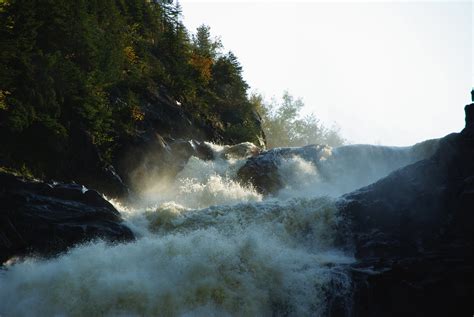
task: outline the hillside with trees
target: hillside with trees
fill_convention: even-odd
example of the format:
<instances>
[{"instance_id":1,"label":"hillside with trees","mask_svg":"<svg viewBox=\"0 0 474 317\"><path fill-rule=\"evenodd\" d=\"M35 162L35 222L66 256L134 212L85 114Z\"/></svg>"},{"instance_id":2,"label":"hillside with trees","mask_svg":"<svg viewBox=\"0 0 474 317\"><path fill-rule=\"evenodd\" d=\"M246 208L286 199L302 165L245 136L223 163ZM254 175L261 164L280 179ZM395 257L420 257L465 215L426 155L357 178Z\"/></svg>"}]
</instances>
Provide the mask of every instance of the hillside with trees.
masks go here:
<instances>
[{"instance_id":1,"label":"hillside with trees","mask_svg":"<svg viewBox=\"0 0 474 317\"><path fill-rule=\"evenodd\" d=\"M1 0L0 5L0 143L0 166L40 178L79 182L109 192L96 180L126 178L133 166L149 163L137 162L153 148L160 147L166 151L171 141L191 139L226 144L234 144L247 141L266 147L264 128L269 137L268 146L290 146L329 141L329 134L320 128L315 117L299 118L298 112L302 105L285 94L282 107L278 109L255 96L248 96L249 87L243 78L241 65L233 52L225 51L219 39L212 36L209 27L202 25L192 33L183 26L180 3L169 0L81 0L75 1L53 0L36 1L28 0Z\"/></svg>"},{"instance_id":2,"label":"hillside with trees","mask_svg":"<svg viewBox=\"0 0 474 317\"><path fill-rule=\"evenodd\" d=\"M67 1L49 0L44 1L8 0L0 3L0 98L1 160L3 164L29 167L36 174L50 174L67 152L79 150L71 139L78 129L88 135L104 160L111 161L121 140L139 133L141 121L146 120L146 108L150 103L157 112L164 108L163 99L174 102L195 126L209 126L218 131L202 138L216 141L234 143L245 141L257 142L260 133L253 106L248 99L246 93L248 87L242 77L242 69L236 57L230 52L224 52L219 41L212 38L208 27L202 25L192 37L182 23L180 5L171 1L156 1L134 0ZM164 126L158 131L166 135L168 130Z\"/></svg>"}]
</instances>

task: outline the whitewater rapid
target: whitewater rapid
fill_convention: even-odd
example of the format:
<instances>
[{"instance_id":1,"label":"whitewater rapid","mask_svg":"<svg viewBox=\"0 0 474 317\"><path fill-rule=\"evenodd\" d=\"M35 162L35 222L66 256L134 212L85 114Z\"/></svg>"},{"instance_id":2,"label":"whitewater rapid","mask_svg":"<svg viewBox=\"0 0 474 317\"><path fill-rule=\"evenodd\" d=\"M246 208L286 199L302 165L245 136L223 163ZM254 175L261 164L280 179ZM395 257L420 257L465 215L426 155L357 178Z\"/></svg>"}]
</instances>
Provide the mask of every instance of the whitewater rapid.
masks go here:
<instances>
[{"instance_id":1,"label":"whitewater rapid","mask_svg":"<svg viewBox=\"0 0 474 317\"><path fill-rule=\"evenodd\" d=\"M143 189L140 199L132 206L125 207L113 201L126 223L135 233L137 240L131 243L112 245L97 240L74 248L59 257L47 260L33 258L13 259L0 274L0 316L254 316L288 315L295 316L319 316L325 313L327 299L335 294L346 296L350 289L350 280L345 268L354 261L351 252L336 243L338 231L344 230L345 226L337 211L334 195L338 182L345 184L344 190L361 187L367 179L343 182L335 173L341 166L330 167L336 182L322 176L315 163L295 156L282 161L279 168L280 177L284 180L284 186L276 195L264 197L248 184L243 185L236 180L237 171L245 163L246 155L226 155L231 147L207 144L214 151L215 160L205 161L192 157L173 181L156 180L153 185ZM329 167L333 152L324 157Z\"/></svg>"}]
</instances>

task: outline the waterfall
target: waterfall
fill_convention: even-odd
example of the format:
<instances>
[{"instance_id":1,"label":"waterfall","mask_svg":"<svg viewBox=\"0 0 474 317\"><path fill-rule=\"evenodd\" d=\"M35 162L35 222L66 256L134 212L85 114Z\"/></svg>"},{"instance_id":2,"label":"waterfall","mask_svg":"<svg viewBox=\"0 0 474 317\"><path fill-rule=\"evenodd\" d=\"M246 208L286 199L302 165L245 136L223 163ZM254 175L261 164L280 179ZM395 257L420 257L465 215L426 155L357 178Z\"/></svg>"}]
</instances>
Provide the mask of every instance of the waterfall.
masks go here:
<instances>
[{"instance_id":1,"label":"waterfall","mask_svg":"<svg viewBox=\"0 0 474 317\"><path fill-rule=\"evenodd\" d=\"M276 194L265 196L255 190L252 184L239 182L236 175L252 152L252 145L224 146L208 144L214 153L214 160L202 160L192 156L174 179L157 180L143 188L135 204L126 207L112 201L139 239L130 243L113 245L97 240L78 246L55 258L45 260L33 257L11 260L0 274L0 315L13 316L70 316L271 316L275 315L318 316L326 314L328 297L347 293L350 289L350 279L344 268L355 260L350 251L336 241L345 221L339 216L336 206L337 196L374 181L395 169L411 162L430 151L429 146L424 149L363 146L349 146L327 150L324 155L313 159L292 154L279 162L278 175L284 184Z\"/></svg>"}]
</instances>

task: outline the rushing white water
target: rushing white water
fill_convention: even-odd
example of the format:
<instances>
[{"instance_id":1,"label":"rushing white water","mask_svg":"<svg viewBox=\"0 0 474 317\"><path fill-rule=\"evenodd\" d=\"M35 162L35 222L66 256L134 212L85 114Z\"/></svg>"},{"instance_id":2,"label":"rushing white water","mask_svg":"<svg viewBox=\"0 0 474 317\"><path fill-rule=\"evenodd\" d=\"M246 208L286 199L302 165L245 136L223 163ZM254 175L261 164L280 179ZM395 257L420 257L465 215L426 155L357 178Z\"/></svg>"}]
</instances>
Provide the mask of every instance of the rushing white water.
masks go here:
<instances>
[{"instance_id":1,"label":"rushing white water","mask_svg":"<svg viewBox=\"0 0 474 317\"><path fill-rule=\"evenodd\" d=\"M27 258L10 265L0 274L0 316L268 316L272 315L317 316L325 313L327 294L348 292L350 281L342 268L353 261L352 256L337 249L333 241L341 221L333 199L319 194L331 192L327 188L336 186L323 179L314 164L299 157L292 157L282 161L279 172L286 185L275 197L264 198L250 186L244 186L236 181L236 174L249 152L249 144L235 148L211 145L217 158L212 161L203 161L192 157L173 182L156 181L153 187L144 189L142 198L136 206L127 208L117 205L126 222L139 238L135 242L117 245L96 241L71 249L68 253L49 260Z\"/></svg>"}]
</instances>

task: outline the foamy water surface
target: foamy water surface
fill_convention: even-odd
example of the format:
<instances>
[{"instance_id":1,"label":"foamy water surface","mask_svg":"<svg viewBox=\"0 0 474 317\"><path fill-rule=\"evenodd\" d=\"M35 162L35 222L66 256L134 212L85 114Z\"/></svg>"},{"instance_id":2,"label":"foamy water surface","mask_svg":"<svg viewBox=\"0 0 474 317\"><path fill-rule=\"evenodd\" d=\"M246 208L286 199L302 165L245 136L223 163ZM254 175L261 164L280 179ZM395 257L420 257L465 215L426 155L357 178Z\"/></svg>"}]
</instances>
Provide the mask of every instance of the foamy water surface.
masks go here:
<instances>
[{"instance_id":1,"label":"foamy water surface","mask_svg":"<svg viewBox=\"0 0 474 317\"><path fill-rule=\"evenodd\" d=\"M11 316L267 316L275 315L314 316L324 315L328 294L336 292L343 294L350 290L350 282L344 268L354 260L351 254L338 249L334 240L343 220L338 215L333 196L340 194L335 183L324 179L314 163L295 157L283 160L278 171L285 185L275 196L264 197L251 187L237 182L236 173L245 162L245 155L228 155L230 147L211 145L216 157L214 161L205 161L192 157L173 182L163 183L159 180L143 190L142 197L134 206L124 207L112 201L121 212L126 223L136 234L137 240L127 244L112 245L98 241L79 246L56 258L46 260L27 258L9 265L0 274L0 315Z\"/></svg>"}]
</instances>

